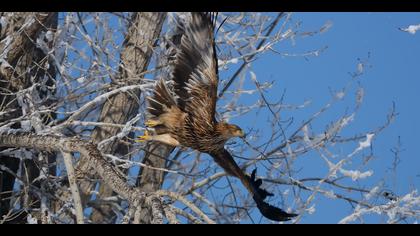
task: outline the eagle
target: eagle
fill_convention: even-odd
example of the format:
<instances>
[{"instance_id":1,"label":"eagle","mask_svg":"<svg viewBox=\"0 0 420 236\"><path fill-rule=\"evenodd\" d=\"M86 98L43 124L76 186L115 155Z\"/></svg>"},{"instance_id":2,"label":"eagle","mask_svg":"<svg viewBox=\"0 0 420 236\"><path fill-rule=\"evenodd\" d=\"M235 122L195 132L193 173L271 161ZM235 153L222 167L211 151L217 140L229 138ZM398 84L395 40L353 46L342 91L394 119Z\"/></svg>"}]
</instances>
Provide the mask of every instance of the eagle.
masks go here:
<instances>
[{"instance_id":1,"label":"eagle","mask_svg":"<svg viewBox=\"0 0 420 236\"><path fill-rule=\"evenodd\" d=\"M226 142L230 139L236 137L244 138L244 132L239 126L216 119L216 106L219 76L214 34L215 14L193 12L189 21L185 24L180 24L181 36L180 45L176 53L171 75L172 86L167 85L163 77L157 81L152 96L147 97L148 102L147 109L149 115L144 124L148 127L153 128L155 132L151 134L146 130L143 135L138 137L139 142L154 141L173 146L187 147L210 155L218 165L222 167L228 175L239 178L251 195L262 215L269 219L276 221L286 221L298 215L292 213L288 213L265 202L264 198L274 195L261 188L262 180L256 178L256 168L252 171L251 175L245 173L237 164L231 155L224 147Z\"/></svg>"}]
</instances>

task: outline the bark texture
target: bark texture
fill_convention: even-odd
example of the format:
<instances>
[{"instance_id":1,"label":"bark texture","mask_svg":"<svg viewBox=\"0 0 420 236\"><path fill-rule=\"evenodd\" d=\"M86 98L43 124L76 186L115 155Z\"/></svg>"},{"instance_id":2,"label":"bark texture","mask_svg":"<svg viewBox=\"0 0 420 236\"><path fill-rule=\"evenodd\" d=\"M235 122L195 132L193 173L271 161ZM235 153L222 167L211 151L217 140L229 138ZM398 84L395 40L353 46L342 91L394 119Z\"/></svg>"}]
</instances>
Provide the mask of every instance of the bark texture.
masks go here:
<instances>
[{"instance_id":1,"label":"bark texture","mask_svg":"<svg viewBox=\"0 0 420 236\"><path fill-rule=\"evenodd\" d=\"M123 50L121 54L121 62L119 84L128 85L139 82L139 75L143 72L147 70L153 51L153 46L159 37L165 17L166 13L133 13L132 20L127 33L123 46ZM139 105L140 90L136 90L131 93L121 93L114 96L107 100L104 104L100 114L99 121L101 122L117 124L124 124L135 116L139 109ZM99 142L115 135L121 130L119 128L111 127L96 127L91 135L94 142ZM91 220L95 223L110 223L103 220L109 217L113 213L110 205L103 205L94 209ZM110 142L103 152L122 157L129 152L129 147L121 141ZM86 203L90 197L90 193L94 188L97 182L88 180L81 182L82 201ZM88 179L95 177L92 167L92 163L83 158L79 162L78 168L81 172L88 173ZM100 198L110 197L114 193L108 185L100 184Z\"/></svg>"},{"instance_id":2,"label":"bark texture","mask_svg":"<svg viewBox=\"0 0 420 236\"><path fill-rule=\"evenodd\" d=\"M117 193L122 197L130 202L135 202L140 199L144 198L144 194L134 187L130 186L125 179L113 165L104 159L94 143L76 138L70 138L48 135L43 136L31 134L0 134L0 147L32 148L37 150L55 152L59 151L68 152L78 152L90 163L94 166L94 170L98 175L106 183Z\"/></svg>"},{"instance_id":3,"label":"bark texture","mask_svg":"<svg viewBox=\"0 0 420 236\"><path fill-rule=\"evenodd\" d=\"M35 87L40 99L45 99L49 93L55 93L50 89L45 89L54 83L55 71L54 66L48 66L49 58L41 49L37 48L36 43L37 39L44 40L39 34L49 31L54 32L57 26L58 14L54 13L41 12L37 13L23 12L24 13L15 12L11 13L0 13L0 16L5 23L0 30L0 93L0 113L3 112L0 116L0 123L19 117L23 114L21 107L15 94L19 91L27 88L33 85L33 83L40 83ZM26 185L32 184L39 187L40 182L33 182L34 179L39 176L39 165L46 163L51 163L55 161L55 156L44 152L42 155L44 163L40 163L37 159L38 154L35 154L31 160L20 161L10 156L0 155L0 165L8 168L11 172L16 173L19 168L22 168ZM10 201L15 179L12 174L4 171L0 171L0 219L10 211ZM22 204L29 205L33 208L39 207L37 196L29 195ZM40 118L45 122L47 122L56 115L52 114L46 114ZM55 169L52 165L49 170L49 174L55 174ZM15 123L10 128L20 128L20 123ZM51 46L53 42L47 40L46 45ZM26 219L21 216L21 220Z\"/></svg>"}]
</instances>

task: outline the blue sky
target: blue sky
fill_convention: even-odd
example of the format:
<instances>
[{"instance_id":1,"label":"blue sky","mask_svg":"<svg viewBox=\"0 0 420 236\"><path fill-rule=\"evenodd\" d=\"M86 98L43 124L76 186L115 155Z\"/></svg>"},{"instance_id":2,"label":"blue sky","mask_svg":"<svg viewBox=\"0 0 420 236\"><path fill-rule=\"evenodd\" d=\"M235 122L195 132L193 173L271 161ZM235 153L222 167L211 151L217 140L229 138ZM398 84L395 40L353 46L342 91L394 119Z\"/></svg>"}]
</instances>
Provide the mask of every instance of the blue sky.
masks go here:
<instances>
[{"instance_id":1,"label":"blue sky","mask_svg":"<svg viewBox=\"0 0 420 236\"><path fill-rule=\"evenodd\" d=\"M373 147L374 159L365 170L371 169L375 172L372 177L360 181L360 187L371 187L382 180L386 188L398 195L403 195L420 187L420 158L418 154L419 140L416 135L420 132L420 112L416 104L420 99L420 32L414 35L398 30L398 28L420 23L420 13L293 13L294 22L301 21L300 31L315 31L327 22L331 22L332 26L327 32L310 37L297 38L294 44L289 41L278 44L275 49L284 53L301 53L326 47L329 47L317 57L283 57L274 53L267 53L253 63L253 68L260 82L275 81L275 86L268 96L273 101L278 100L280 94L286 89L284 104L301 104L306 100L313 101L309 107L301 111L290 111L295 121L299 123L321 108L331 99L330 90L338 90L345 86L351 79L349 72L355 72L359 60L367 60L369 67L361 77L359 83L353 83L353 88L343 102L321 117L320 122L314 124L314 129L322 130L329 122L336 119L354 106L354 94L358 86L363 87L365 95L363 103L352 124L345 129L343 134L357 134L380 127L385 121L394 101L398 115L394 122L374 139ZM301 223L335 223L351 212L348 204L340 200L333 200L317 195L316 212L303 218ZM302 157L301 168L298 178L311 177L318 174L322 177L326 170L319 170L317 165L323 164L312 154ZM396 146L399 136L402 144L401 160L395 176L387 169L392 166L393 154L390 149ZM347 153L357 147L357 143L344 146L342 152ZM380 222L384 217L366 217L366 222ZM265 114L260 114L258 118L259 122L265 122Z\"/></svg>"}]
</instances>

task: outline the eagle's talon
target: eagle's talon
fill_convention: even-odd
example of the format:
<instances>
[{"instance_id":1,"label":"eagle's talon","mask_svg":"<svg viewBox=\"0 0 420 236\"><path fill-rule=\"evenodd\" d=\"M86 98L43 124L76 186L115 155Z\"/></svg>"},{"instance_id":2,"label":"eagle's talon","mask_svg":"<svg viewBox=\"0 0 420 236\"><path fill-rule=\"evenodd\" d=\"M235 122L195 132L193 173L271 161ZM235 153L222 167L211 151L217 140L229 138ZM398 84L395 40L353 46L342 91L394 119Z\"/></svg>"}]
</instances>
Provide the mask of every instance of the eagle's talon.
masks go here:
<instances>
[{"instance_id":1,"label":"eagle's talon","mask_svg":"<svg viewBox=\"0 0 420 236\"><path fill-rule=\"evenodd\" d=\"M159 122L155 120L147 120L146 122L145 120L145 125L148 127L154 127L160 124L159 123Z\"/></svg>"},{"instance_id":2,"label":"eagle's talon","mask_svg":"<svg viewBox=\"0 0 420 236\"><path fill-rule=\"evenodd\" d=\"M151 136L150 136L148 131L146 129L144 133L142 136L138 136L136 142L144 142L151 139Z\"/></svg>"}]
</instances>

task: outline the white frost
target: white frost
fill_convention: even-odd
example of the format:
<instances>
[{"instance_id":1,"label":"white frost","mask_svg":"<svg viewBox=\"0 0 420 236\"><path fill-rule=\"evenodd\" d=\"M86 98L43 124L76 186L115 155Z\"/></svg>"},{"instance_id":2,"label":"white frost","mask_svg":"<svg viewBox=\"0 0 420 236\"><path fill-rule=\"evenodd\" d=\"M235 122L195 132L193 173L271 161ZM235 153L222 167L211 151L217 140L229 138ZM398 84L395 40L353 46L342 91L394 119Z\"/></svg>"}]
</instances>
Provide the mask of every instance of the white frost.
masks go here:
<instances>
[{"instance_id":1,"label":"white frost","mask_svg":"<svg viewBox=\"0 0 420 236\"><path fill-rule=\"evenodd\" d=\"M345 117L341 120L341 127L347 126L350 122L354 120L354 112L352 115Z\"/></svg>"},{"instance_id":2,"label":"white frost","mask_svg":"<svg viewBox=\"0 0 420 236\"><path fill-rule=\"evenodd\" d=\"M373 137L374 137L374 134L372 133L370 133L366 135L366 140L362 142L359 142L359 148L363 149L371 146L371 142Z\"/></svg>"},{"instance_id":3,"label":"white frost","mask_svg":"<svg viewBox=\"0 0 420 236\"><path fill-rule=\"evenodd\" d=\"M3 15L0 19L0 28L2 32L1 31L2 35L5 30L7 26L6 16L5 18Z\"/></svg>"},{"instance_id":4,"label":"white frost","mask_svg":"<svg viewBox=\"0 0 420 236\"><path fill-rule=\"evenodd\" d=\"M379 192L380 189L379 186L374 187L373 189L371 189L369 193L365 194L366 201L367 200L369 200L370 199Z\"/></svg>"},{"instance_id":5,"label":"white frost","mask_svg":"<svg viewBox=\"0 0 420 236\"><path fill-rule=\"evenodd\" d=\"M406 28L398 28L402 31L407 32L413 35L417 32L416 31L420 30L420 24L416 24L418 25L411 25Z\"/></svg>"},{"instance_id":6,"label":"white frost","mask_svg":"<svg viewBox=\"0 0 420 236\"><path fill-rule=\"evenodd\" d=\"M252 71L250 71L251 80L255 82L256 80L257 82L256 78L257 78L255 73Z\"/></svg>"},{"instance_id":7,"label":"white frost","mask_svg":"<svg viewBox=\"0 0 420 236\"><path fill-rule=\"evenodd\" d=\"M86 77L85 76L81 76L83 77L80 77L76 79L77 81L77 82L81 84L85 82Z\"/></svg>"},{"instance_id":8,"label":"white frost","mask_svg":"<svg viewBox=\"0 0 420 236\"><path fill-rule=\"evenodd\" d=\"M336 98L340 100L344 98L345 94L345 92L343 91L339 91L341 92L338 92L335 94Z\"/></svg>"},{"instance_id":9,"label":"white frost","mask_svg":"<svg viewBox=\"0 0 420 236\"><path fill-rule=\"evenodd\" d=\"M282 34L281 35L282 38L288 38L291 34L292 36L292 32L294 32L290 29L287 30Z\"/></svg>"},{"instance_id":10,"label":"white frost","mask_svg":"<svg viewBox=\"0 0 420 236\"><path fill-rule=\"evenodd\" d=\"M359 74L363 73L364 69L364 67L363 63L358 63L357 67L357 71Z\"/></svg>"},{"instance_id":11,"label":"white frost","mask_svg":"<svg viewBox=\"0 0 420 236\"><path fill-rule=\"evenodd\" d=\"M304 125L302 128L302 129L304 136L303 138L306 144L307 143L308 145L312 145L312 143L309 137L309 132L308 125Z\"/></svg>"},{"instance_id":12,"label":"white frost","mask_svg":"<svg viewBox=\"0 0 420 236\"><path fill-rule=\"evenodd\" d=\"M358 152L362 150L371 146L372 138L373 140L374 135L373 133L370 133L366 134L366 140L364 141L359 142L359 146L353 151L354 152L349 155L352 156Z\"/></svg>"},{"instance_id":13,"label":"white frost","mask_svg":"<svg viewBox=\"0 0 420 236\"><path fill-rule=\"evenodd\" d=\"M351 177L353 181L360 179L366 178L371 176L373 175L373 171L371 170L365 172L361 172L358 170L347 170L340 168L340 173L344 175L344 176Z\"/></svg>"},{"instance_id":14,"label":"white frost","mask_svg":"<svg viewBox=\"0 0 420 236\"><path fill-rule=\"evenodd\" d=\"M29 213L27 216L27 223L30 224L38 224L37 219L32 217L31 213L30 215Z\"/></svg>"},{"instance_id":15,"label":"white frost","mask_svg":"<svg viewBox=\"0 0 420 236\"><path fill-rule=\"evenodd\" d=\"M306 209L306 211L309 213L307 214L312 214L316 211L315 204L312 205L312 206Z\"/></svg>"},{"instance_id":16,"label":"white frost","mask_svg":"<svg viewBox=\"0 0 420 236\"><path fill-rule=\"evenodd\" d=\"M238 58L234 58L230 60L229 59L228 63L237 64L238 62Z\"/></svg>"},{"instance_id":17,"label":"white frost","mask_svg":"<svg viewBox=\"0 0 420 236\"><path fill-rule=\"evenodd\" d=\"M50 42L53 41L53 37L54 35L52 31L48 30L45 35L45 37L49 43Z\"/></svg>"},{"instance_id":18,"label":"white frost","mask_svg":"<svg viewBox=\"0 0 420 236\"><path fill-rule=\"evenodd\" d=\"M22 129L27 132L31 131L31 126L32 128L31 122L28 120L24 120L20 122L21 124Z\"/></svg>"},{"instance_id":19,"label":"white frost","mask_svg":"<svg viewBox=\"0 0 420 236\"><path fill-rule=\"evenodd\" d=\"M331 189L330 191L326 191L324 194L325 196L331 199L336 199L337 198L335 194Z\"/></svg>"}]
</instances>

